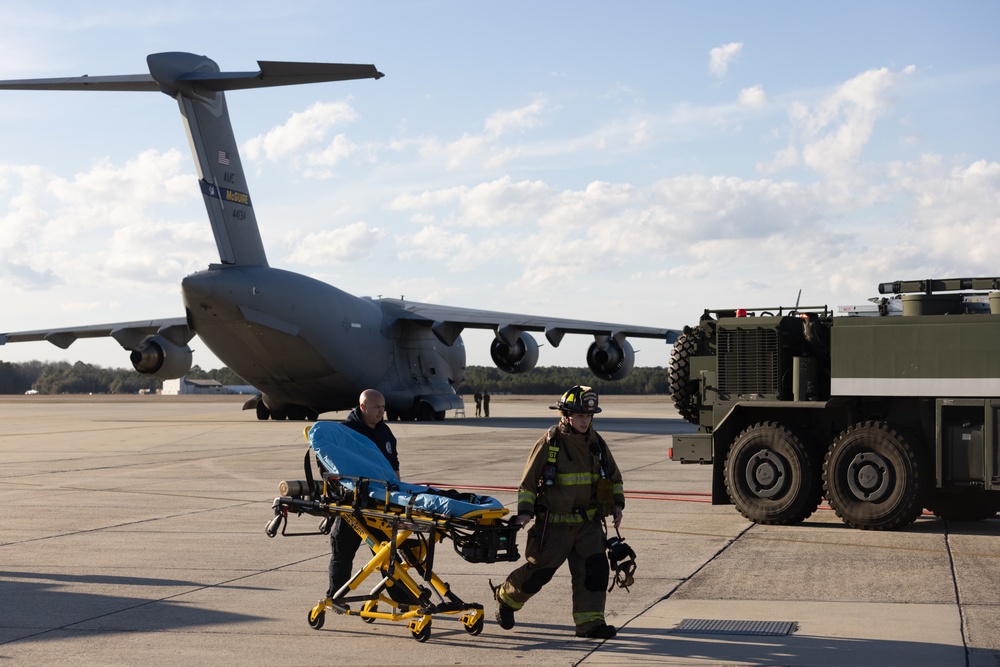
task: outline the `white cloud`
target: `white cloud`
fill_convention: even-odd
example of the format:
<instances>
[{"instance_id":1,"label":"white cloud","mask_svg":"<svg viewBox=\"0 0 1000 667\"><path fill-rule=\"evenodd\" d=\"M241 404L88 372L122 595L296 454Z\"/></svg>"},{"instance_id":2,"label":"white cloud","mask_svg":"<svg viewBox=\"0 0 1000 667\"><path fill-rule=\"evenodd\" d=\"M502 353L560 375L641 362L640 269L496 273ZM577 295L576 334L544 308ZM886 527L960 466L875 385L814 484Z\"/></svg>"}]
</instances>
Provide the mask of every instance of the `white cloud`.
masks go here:
<instances>
[{"instance_id":1,"label":"white cloud","mask_svg":"<svg viewBox=\"0 0 1000 667\"><path fill-rule=\"evenodd\" d=\"M546 106L540 99L530 104L516 109L496 111L487 118L484 124L485 135L492 138L497 138L506 134L512 130L535 127L540 123L539 116Z\"/></svg>"},{"instance_id":2,"label":"white cloud","mask_svg":"<svg viewBox=\"0 0 1000 667\"><path fill-rule=\"evenodd\" d=\"M357 222L339 228L309 233L303 235L299 232L290 232L287 238L292 241L292 248L286 255L284 260L309 266L320 266L335 263L360 261L368 258L386 235L382 229L370 226L364 222Z\"/></svg>"},{"instance_id":3,"label":"white cloud","mask_svg":"<svg viewBox=\"0 0 1000 667\"><path fill-rule=\"evenodd\" d=\"M731 42L719 47L712 48L709 53L709 71L714 75L718 77L724 76L727 72L730 64L742 51L743 47L743 43L739 42Z\"/></svg>"},{"instance_id":4,"label":"white cloud","mask_svg":"<svg viewBox=\"0 0 1000 667\"><path fill-rule=\"evenodd\" d=\"M293 113L285 123L273 128L263 135L259 135L244 142L243 151L248 158L253 160L262 159L276 161L294 158L304 153L311 156L328 154L333 146L335 155L343 155L335 149L338 142L342 150L345 146L345 139L338 135L331 146L319 147L333 127L355 121L359 116L347 102L316 102L305 111ZM322 157L311 157L325 164L331 164Z\"/></svg>"},{"instance_id":5,"label":"white cloud","mask_svg":"<svg viewBox=\"0 0 1000 667\"><path fill-rule=\"evenodd\" d=\"M491 250L495 258L504 255L510 250L501 244L492 244L488 242L478 247L472 241L469 235L460 233L439 226L429 225L424 227L415 234L401 236L398 241L400 259L417 259L437 263L451 272L473 272L490 258Z\"/></svg>"},{"instance_id":6,"label":"white cloud","mask_svg":"<svg viewBox=\"0 0 1000 667\"><path fill-rule=\"evenodd\" d=\"M968 165L947 167L939 156L925 154L918 162L893 164L890 171L892 178L912 201L912 223L914 235L925 240L928 259L934 264L942 267L959 266L967 274L994 275L1000 265L1000 246L991 241L1000 227L1000 164L992 161L980 160Z\"/></svg>"},{"instance_id":7,"label":"white cloud","mask_svg":"<svg viewBox=\"0 0 1000 667\"><path fill-rule=\"evenodd\" d=\"M538 224L545 213L546 203L554 193L544 182L536 181L513 182L508 176L502 178L470 187L466 186L452 187L410 195L399 195L390 204L390 209L400 211L426 211L445 208L433 217L448 224L468 227L516 227Z\"/></svg>"},{"instance_id":8,"label":"white cloud","mask_svg":"<svg viewBox=\"0 0 1000 667\"><path fill-rule=\"evenodd\" d=\"M68 178L56 177L36 167L7 167L0 170L0 190L4 190L7 210L0 209L0 245L5 259L0 262L0 273L22 289L43 289L64 282L70 275L77 286L128 282L151 283L167 280L175 283L185 273L204 263L211 241L202 222L200 235L194 235L184 216L201 206L199 200L193 199L195 176L180 173L186 159L179 150L160 152L148 149L119 167L106 158L92 165L91 169Z\"/></svg>"},{"instance_id":9,"label":"white cloud","mask_svg":"<svg viewBox=\"0 0 1000 667\"><path fill-rule=\"evenodd\" d=\"M862 167L862 153L874 134L876 122L890 111L893 105L893 93L915 69L911 66L896 72L883 68L865 71L846 81L812 106L797 100L788 106L788 116L791 123L790 142L768 161L758 164L758 169L765 173L774 173L782 169L803 165L818 173L829 188L840 188L843 197L858 196L858 187L865 181L871 182L871 176Z\"/></svg>"},{"instance_id":10,"label":"white cloud","mask_svg":"<svg viewBox=\"0 0 1000 667\"><path fill-rule=\"evenodd\" d=\"M742 89L739 94L739 102L741 106L752 108L761 108L767 105L768 101L768 96L761 86L758 85Z\"/></svg>"},{"instance_id":11,"label":"white cloud","mask_svg":"<svg viewBox=\"0 0 1000 667\"><path fill-rule=\"evenodd\" d=\"M352 155L358 147L343 134L338 134L334 138L326 147L321 150L310 153L307 158L307 162L311 165L318 166L332 166Z\"/></svg>"},{"instance_id":12,"label":"white cloud","mask_svg":"<svg viewBox=\"0 0 1000 667\"><path fill-rule=\"evenodd\" d=\"M431 161L443 163L448 171L471 165L497 169L518 156L520 152L515 147L504 145L501 141L517 131L537 127L541 122L540 116L546 109L545 101L539 99L528 105L515 109L495 111L485 120L482 132L474 134L465 133L457 140L446 142L435 139L426 140L421 143L420 150L421 156Z\"/></svg>"}]
</instances>

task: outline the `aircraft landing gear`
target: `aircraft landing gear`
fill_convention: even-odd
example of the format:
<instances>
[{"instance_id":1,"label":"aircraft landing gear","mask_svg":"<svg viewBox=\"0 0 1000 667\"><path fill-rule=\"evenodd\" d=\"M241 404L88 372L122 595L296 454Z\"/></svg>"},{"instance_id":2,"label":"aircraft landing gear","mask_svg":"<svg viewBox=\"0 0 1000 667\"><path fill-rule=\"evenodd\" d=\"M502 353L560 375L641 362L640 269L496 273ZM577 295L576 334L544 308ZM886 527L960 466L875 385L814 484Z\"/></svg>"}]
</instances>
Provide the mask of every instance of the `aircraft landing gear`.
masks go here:
<instances>
[{"instance_id":1,"label":"aircraft landing gear","mask_svg":"<svg viewBox=\"0 0 1000 667\"><path fill-rule=\"evenodd\" d=\"M270 411L261 400L256 406L256 415L258 420L265 421L269 419L274 420L282 420L317 421L319 414L314 410L304 406L291 406L279 411Z\"/></svg>"}]
</instances>

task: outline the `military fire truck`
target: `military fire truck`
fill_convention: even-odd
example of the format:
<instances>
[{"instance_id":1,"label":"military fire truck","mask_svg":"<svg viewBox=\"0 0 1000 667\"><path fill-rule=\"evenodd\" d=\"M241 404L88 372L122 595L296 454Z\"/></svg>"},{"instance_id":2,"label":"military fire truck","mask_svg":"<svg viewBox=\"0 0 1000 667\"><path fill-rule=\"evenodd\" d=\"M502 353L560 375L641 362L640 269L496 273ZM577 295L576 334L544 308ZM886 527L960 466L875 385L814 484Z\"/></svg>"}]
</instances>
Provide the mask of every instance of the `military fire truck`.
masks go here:
<instances>
[{"instance_id":1,"label":"military fire truck","mask_svg":"<svg viewBox=\"0 0 1000 667\"><path fill-rule=\"evenodd\" d=\"M809 518L824 498L846 524L859 529L890 530L910 525L926 508L948 520L980 520L996 516L1000 501L1000 278L966 278L892 282L879 285L880 296L864 306L841 307L836 314L826 306L705 311L697 327L686 327L672 349L669 384L675 406L683 417L699 427L697 433L674 436L670 457L675 461L713 465L712 501L716 504L732 503L750 521L767 524L794 524Z\"/></svg>"}]
</instances>

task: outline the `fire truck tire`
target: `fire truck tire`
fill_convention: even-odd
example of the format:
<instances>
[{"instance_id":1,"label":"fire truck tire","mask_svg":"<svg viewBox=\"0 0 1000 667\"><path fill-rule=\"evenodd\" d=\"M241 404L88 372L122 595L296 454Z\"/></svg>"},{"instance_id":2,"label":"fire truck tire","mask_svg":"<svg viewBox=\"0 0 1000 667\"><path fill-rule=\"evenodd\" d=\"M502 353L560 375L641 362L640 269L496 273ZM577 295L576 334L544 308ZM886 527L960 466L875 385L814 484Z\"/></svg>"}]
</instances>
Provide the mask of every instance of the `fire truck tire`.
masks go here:
<instances>
[{"instance_id":1,"label":"fire truck tire","mask_svg":"<svg viewBox=\"0 0 1000 667\"><path fill-rule=\"evenodd\" d=\"M923 469L912 438L882 421L872 420L853 425L839 435L828 450L823 469L823 479L826 498L839 517L850 527L868 530L894 530L910 524L922 513Z\"/></svg>"},{"instance_id":2,"label":"fire truck tire","mask_svg":"<svg viewBox=\"0 0 1000 667\"><path fill-rule=\"evenodd\" d=\"M703 349L708 339L704 331L699 327L694 329L686 328L679 336L671 350L670 361L668 372L668 387L675 407L683 418L693 424L699 424L698 385L697 379L691 377L691 370L690 361L693 356L704 353Z\"/></svg>"},{"instance_id":3,"label":"fire truck tire","mask_svg":"<svg viewBox=\"0 0 1000 667\"><path fill-rule=\"evenodd\" d=\"M805 438L792 427L776 422L760 422L742 431L729 449L724 468L724 481L730 499L743 516L756 523L782 525L801 523L815 511L821 499L820 464L814 457Z\"/></svg>"}]
</instances>

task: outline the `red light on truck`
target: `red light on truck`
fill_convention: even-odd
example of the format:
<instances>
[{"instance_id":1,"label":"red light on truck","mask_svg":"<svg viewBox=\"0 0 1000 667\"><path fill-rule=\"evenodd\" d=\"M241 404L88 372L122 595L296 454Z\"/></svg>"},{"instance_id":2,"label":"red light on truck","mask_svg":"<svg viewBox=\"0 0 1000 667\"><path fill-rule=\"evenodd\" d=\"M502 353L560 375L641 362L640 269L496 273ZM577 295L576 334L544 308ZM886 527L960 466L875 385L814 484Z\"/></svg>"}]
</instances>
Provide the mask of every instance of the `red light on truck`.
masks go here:
<instances>
[{"instance_id":1,"label":"red light on truck","mask_svg":"<svg viewBox=\"0 0 1000 667\"><path fill-rule=\"evenodd\" d=\"M746 317L747 315L747 310L745 309L737 309L736 313L736 317Z\"/></svg>"}]
</instances>

